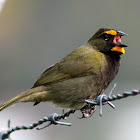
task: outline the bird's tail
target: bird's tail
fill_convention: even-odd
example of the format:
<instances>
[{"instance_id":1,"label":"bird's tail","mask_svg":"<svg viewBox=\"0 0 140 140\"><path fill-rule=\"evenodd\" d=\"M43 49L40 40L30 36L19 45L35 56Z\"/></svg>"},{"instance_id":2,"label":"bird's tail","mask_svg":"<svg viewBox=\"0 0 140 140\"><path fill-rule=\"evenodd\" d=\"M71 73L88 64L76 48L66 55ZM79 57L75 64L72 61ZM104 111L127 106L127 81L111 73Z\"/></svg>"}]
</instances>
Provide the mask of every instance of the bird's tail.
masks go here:
<instances>
[{"instance_id":1,"label":"bird's tail","mask_svg":"<svg viewBox=\"0 0 140 140\"><path fill-rule=\"evenodd\" d=\"M10 100L9 100L1 105L0 106L0 111L1 111L6 108L13 105L18 102L36 102L36 101L38 97L36 97L40 95L40 94L39 95L37 94L37 96L31 96L29 95L33 95L35 93L40 93L44 93L44 87L40 86L40 87L33 88L27 91L23 92Z\"/></svg>"}]
</instances>

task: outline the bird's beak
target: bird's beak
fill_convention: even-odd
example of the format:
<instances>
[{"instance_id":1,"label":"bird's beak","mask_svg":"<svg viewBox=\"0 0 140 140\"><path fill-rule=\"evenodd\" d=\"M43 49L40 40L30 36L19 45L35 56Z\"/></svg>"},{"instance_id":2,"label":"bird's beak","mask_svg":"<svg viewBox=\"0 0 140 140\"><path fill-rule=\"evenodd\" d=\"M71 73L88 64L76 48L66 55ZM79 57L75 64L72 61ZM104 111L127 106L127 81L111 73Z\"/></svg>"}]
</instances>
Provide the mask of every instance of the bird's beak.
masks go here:
<instances>
[{"instance_id":1,"label":"bird's beak","mask_svg":"<svg viewBox=\"0 0 140 140\"><path fill-rule=\"evenodd\" d=\"M124 47L127 47L127 45L126 45L121 42L117 42L115 46L116 47L114 47L110 50L113 51L119 52L123 54L125 53L125 51Z\"/></svg>"},{"instance_id":2,"label":"bird's beak","mask_svg":"<svg viewBox=\"0 0 140 140\"><path fill-rule=\"evenodd\" d=\"M120 36L122 36L129 35L121 31L117 31L117 35Z\"/></svg>"},{"instance_id":3,"label":"bird's beak","mask_svg":"<svg viewBox=\"0 0 140 140\"><path fill-rule=\"evenodd\" d=\"M122 47L128 47L128 46L121 42L117 42L115 46Z\"/></svg>"},{"instance_id":4,"label":"bird's beak","mask_svg":"<svg viewBox=\"0 0 140 140\"><path fill-rule=\"evenodd\" d=\"M127 34L121 31L117 31L117 35L115 36L113 41L115 45L116 46L112 48L111 51L114 51L119 52L123 54L125 53L125 51L124 47L127 47L127 45L125 45L125 44L121 42L121 36L123 36L127 35Z\"/></svg>"}]
</instances>

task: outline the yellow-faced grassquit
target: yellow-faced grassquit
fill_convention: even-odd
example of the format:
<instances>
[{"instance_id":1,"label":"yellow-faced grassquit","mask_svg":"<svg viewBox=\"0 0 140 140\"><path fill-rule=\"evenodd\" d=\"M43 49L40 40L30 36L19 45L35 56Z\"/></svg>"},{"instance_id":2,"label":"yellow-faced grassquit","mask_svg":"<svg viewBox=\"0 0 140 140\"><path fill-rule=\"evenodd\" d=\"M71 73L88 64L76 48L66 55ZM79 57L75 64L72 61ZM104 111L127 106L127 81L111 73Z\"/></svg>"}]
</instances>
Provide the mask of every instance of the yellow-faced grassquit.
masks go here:
<instances>
[{"instance_id":1,"label":"yellow-faced grassquit","mask_svg":"<svg viewBox=\"0 0 140 140\"><path fill-rule=\"evenodd\" d=\"M82 109L86 104L85 102L80 102L80 100L85 99L96 99L97 96L103 93L110 83L114 78L118 72L120 64L121 55L125 53L124 47L128 47L121 42L121 36L127 35L123 32L112 29L106 28L100 28L86 44L76 49L69 54L57 63L48 68L39 78L31 89L22 93L10 100L6 102L0 106L0 112L7 107L12 105L18 102L35 102L34 106L41 102L46 102L46 101L54 103L57 106L64 108L68 108L76 110Z\"/></svg>"}]
</instances>

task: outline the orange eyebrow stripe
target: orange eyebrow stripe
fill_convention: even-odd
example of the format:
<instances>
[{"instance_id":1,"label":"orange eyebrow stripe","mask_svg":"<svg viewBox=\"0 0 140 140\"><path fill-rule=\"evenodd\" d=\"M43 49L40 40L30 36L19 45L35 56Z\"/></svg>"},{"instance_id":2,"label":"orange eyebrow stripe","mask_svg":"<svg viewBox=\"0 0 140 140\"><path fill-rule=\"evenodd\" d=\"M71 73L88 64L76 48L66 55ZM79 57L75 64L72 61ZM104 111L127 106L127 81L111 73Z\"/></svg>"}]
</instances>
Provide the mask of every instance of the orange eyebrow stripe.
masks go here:
<instances>
[{"instance_id":1,"label":"orange eyebrow stripe","mask_svg":"<svg viewBox=\"0 0 140 140\"><path fill-rule=\"evenodd\" d=\"M111 35L117 35L117 31L113 30L110 30L103 32Z\"/></svg>"}]
</instances>

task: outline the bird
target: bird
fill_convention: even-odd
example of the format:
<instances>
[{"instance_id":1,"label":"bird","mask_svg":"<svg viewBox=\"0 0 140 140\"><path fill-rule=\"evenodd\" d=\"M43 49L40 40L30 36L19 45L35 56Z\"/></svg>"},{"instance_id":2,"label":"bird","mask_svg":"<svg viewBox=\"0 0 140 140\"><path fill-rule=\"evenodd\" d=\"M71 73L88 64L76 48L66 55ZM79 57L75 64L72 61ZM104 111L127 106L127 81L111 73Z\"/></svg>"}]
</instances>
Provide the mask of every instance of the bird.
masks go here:
<instances>
[{"instance_id":1,"label":"bird","mask_svg":"<svg viewBox=\"0 0 140 140\"><path fill-rule=\"evenodd\" d=\"M83 115L85 118L87 111L84 111L87 107L87 103L81 101L84 99L88 99L95 100L99 95L103 93L117 74L120 66L120 62L122 55L125 51L126 44L122 43L121 37L127 35L127 34L121 31L110 28L100 28L84 45L77 48L59 61L55 64L51 66L44 72L41 75L35 83L32 88L20 94L8 101L0 105L0 111L16 103L21 102L34 102L34 106L42 102L51 102L58 107L64 108L68 108L72 110L83 110ZM90 113L95 111L95 108L92 108Z\"/></svg>"}]
</instances>

